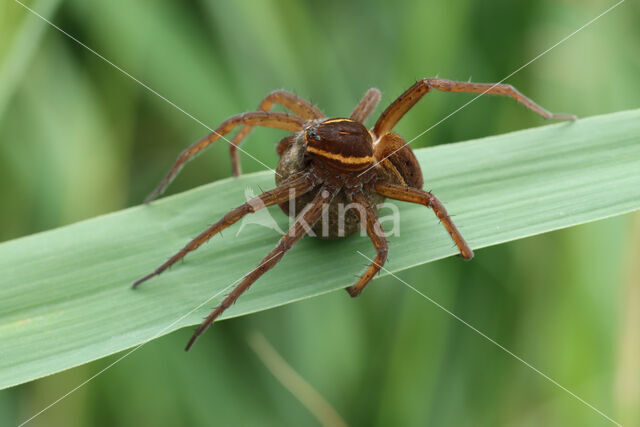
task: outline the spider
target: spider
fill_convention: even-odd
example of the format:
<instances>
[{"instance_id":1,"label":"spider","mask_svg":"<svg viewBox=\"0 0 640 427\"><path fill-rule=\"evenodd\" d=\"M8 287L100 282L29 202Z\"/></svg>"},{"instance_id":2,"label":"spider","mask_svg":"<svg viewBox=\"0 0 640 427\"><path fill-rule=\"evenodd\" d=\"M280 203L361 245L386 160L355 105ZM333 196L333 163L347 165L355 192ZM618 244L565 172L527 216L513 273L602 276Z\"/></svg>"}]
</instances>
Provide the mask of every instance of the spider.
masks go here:
<instances>
[{"instance_id":1,"label":"spider","mask_svg":"<svg viewBox=\"0 0 640 427\"><path fill-rule=\"evenodd\" d=\"M133 288L164 271L218 233L259 208L277 204L296 220L272 251L232 289L198 327L184 350L189 350L197 338L262 275L275 266L292 246L306 234L328 239L346 237L364 227L377 252L376 257L356 283L346 288L351 297L357 297L385 263L389 246L377 217L377 206L387 198L424 205L432 209L450 235L463 258L472 259L473 252L451 219L442 203L431 192L423 190L423 176L418 162L411 149L402 138L391 131L401 118L431 89L453 92L485 93L510 97L547 119L576 119L571 115L549 113L510 85L500 84L461 82L427 77L415 83L387 107L370 131L363 124L379 102L382 93L376 88L369 89L348 118L327 118L316 106L286 91L276 90L264 98L257 110L229 117L213 132L194 143L181 153L165 177L144 202L149 203L163 192L186 162L239 125L243 125L229 145L234 177L241 173L237 150L238 146L255 125L292 131L275 148L280 157L276 171L276 187L231 210L217 222L206 229L154 271L132 283ZM293 114L270 112L275 102L289 109ZM351 204L355 209L339 212L343 204ZM328 216L328 221L319 221L323 215Z\"/></svg>"}]
</instances>

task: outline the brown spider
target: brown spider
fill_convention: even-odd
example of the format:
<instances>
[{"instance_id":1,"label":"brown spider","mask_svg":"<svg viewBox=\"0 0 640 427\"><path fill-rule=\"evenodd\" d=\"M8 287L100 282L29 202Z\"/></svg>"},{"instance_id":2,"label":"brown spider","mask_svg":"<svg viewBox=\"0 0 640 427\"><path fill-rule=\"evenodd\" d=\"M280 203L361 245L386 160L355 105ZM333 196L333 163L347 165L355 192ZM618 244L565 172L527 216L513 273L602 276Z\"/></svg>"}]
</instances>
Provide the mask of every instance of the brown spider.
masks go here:
<instances>
[{"instance_id":1,"label":"brown spider","mask_svg":"<svg viewBox=\"0 0 640 427\"><path fill-rule=\"evenodd\" d=\"M550 113L509 85L450 81L436 78L428 78L417 82L395 100L381 115L372 129L368 130L363 124L380 100L381 92L373 87L367 92L349 117L327 119L317 107L293 94L280 90L272 92L261 103L258 111L245 113L228 118L217 129L182 152L163 180L144 202L149 202L162 193L184 164L215 141L239 125L244 125L229 144L234 176L241 174L237 150L238 146L255 125L287 130L293 133L281 140L276 149L280 157L276 172L277 187L254 198L227 213L221 220L210 226L154 271L134 282L132 288L162 272L215 235L257 208L279 204L286 213L295 217L294 223L276 246L257 267L245 276L198 327L186 347L187 351L203 331L265 272L275 266L289 249L309 231L321 238L338 238L353 234L363 225L377 251L375 259L358 281L346 289L352 297L357 296L381 268L387 257L388 245L377 217L378 204L388 198L420 204L432 208L458 247L463 258L472 259L473 252L450 218L441 202L432 193L422 190L423 178L420 166L411 149L400 136L391 131L400 119L431 89L454 92L485 93L510 96L547 119L575 119L575 116ZM295 114L288 114L269 111L274 103L279 103ZM358 209L344 211L344 204L350 203ZM319 221L323 215L328 215L328 221Z\"/></svg>"}]
</instances>

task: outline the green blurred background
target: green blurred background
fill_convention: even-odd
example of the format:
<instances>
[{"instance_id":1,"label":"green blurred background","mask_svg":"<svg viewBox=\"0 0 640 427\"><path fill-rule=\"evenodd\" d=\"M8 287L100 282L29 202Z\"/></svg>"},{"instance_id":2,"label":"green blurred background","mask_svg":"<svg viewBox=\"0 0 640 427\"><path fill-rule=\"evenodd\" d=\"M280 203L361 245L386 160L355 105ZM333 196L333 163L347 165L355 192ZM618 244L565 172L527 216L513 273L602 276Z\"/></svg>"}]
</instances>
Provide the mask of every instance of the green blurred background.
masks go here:
<instances>
[{"instance_id":1,"label":"green blurred background","mask_svg":"<svg viewBox=\"0 0 640 427\"><path fill-rule=\"evenodd\" d=\"M247 344L249 334L258 330L350 425L608 425L607 420L395 280L377 279L357 301L340 292L214 325L189 355L181 351L192 330L185 330L151 342L34 420L33 426L136 425L313 425L319 422L274 377ZM265 94L282 87L313 101L329 115L346 116L368 87L378 87L384 93L378 112L417 79L435 75L458 80L498 81L615 3L611 2L566 0L412 2L362 1L123 1L39 0L26 3L212 128L229 115L254 109ZM181 149L207 132L205 128L11 1L0 6L0 242L138 204L158 181ZM640 216L636 213L478 251L473 263L450 259L411 269L400 276L622 424L640 425L640 266ZM512 77L509 82L550 110L587 116L638 107L640 61L639 3L629 1ZM422 147L542 125L545 121L509 100L485 96L411 144ZM113 361L114 356L0 393L0 425L13 425L29 417ZM466 94L431 93L396 128L409 140L472 98ZM170 194L231 175L226 145L218 144L188 166L170 189ZM259 129L242 148L274 167L277 161L274 146L284 132ZM244 172L262 170L263 166L242 155Z\"/></svg>"}]
</instances>

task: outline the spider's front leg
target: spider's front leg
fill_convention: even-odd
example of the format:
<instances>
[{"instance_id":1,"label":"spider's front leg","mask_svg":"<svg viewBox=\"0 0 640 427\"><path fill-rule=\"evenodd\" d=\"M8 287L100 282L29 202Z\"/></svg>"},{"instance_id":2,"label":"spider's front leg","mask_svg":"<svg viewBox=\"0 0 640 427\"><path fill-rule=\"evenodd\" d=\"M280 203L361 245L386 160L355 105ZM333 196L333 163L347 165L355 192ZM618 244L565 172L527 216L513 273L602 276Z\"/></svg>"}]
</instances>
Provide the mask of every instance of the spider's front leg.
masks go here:
<instances>
[{"instance_id":1,"label":"spider's front leg","mask_svg":"<svg viewBox=\"0 0 640 427\"><path fill-rule=\"evenodd\" d=\"M249 112L233 116L227 119L215 130L205 137L195 142L181 153L167 174L160 183L149 196L145 199L145 203L148 203L164 192L167 187L187 161L191 159L221 137L230 132L237 126L242 124L254 126L261 126L286 130L293 132L301 131L307 119L290 114L269 112L259 111L261 112Z\"/></svg>"},{"instance_id":2,"label":"spider's front leg","mask_svg":"<svg viewBox=\"0 0 640 427\"><path fill-rule=\"evenodd\" d=\"M375 212L362 192L358 191L352 196L352 200L361 206L363 210L357 209L360 219L377 251L377 255L372 263L365 272L355 284L347 288L348 293L353 297L358 296L366 286L380 270L386 261L388 250L388 243L383 233L383 230Z\"/></svg>"},{"instance_id":3,"label":"spider's front leg","mask_svg":"<svg viewBox=\"0 0 640 427\"><path fill-rule=\"evenodd\" d=\"M396 99L381 115L375 125L373 131L375 135L379 136L383 135L392 130L399 120L431 89L449 92L485 93L495 95L509 96L521 103L526 107L547 119L562 119L575 120L577 116L566 114L555 114L550 112L543 108L508 84L478 83L454 81L436 78L426 78L417 82Z\"/></svg>"},{"instance_id":4,"label":"spider's front leg","mask_svg":"<svg viewBox=\"0 0 640 427\"><path fill-rule=\"evenodd\" d=\"M466 259L471 259L474 255L472 250L451 219L444 206L432 193L415 188L396 185L387 183L383 181L378 181L374 188L375 192L388 198L419 204L432 208L434 212L440 220L448 232L459 249L462 257Z\"/></svg>"},{"instance_id":5,"label":"spider's front leg","mask_svg":"<svg viewBox=\"0 0 640 427\"><path fill-rule=\"evenodd\" d=\"M321 216L324 205L331 202L331 201L339 189L328 186L324 186L317 194L314 198L302 211L286 234L282 237L277 246L260 262L259 266L254 269L243 278L200 325L196 330L184 350L188 351L195 341L209 326L221 314L230 306L259 278L267 271L276 265L288 250L292 248L295 243L305 235Z\"/></svg>"},{"instance_id":6,"label":"spider's front leg","mask_svg":"<svg viewBox=\"0 0 640 427\"><path fill-rule=\"evenodd\" d=\"M296 115L308 120L324 118L324 114L315 106L309 102L291 93L284 90L276 90L267 95L259 105L258 110L263 111L270 111L274 103L278 103L291 111ZM244 125L234 137L229 146L232 165L233 175L238 177L241 173L241 168L238 155L238 147L253 129L254 125Z\"/></svg>"},{"instance_id":7,"label":"spider's front leg","mask_svg":"<svg viewBox=\"0 0 640 427\"><path fill-rule=\"evenodd\" d=\"M314 183L307 173L289 179L276 188L251 199L227 213L223 218L203 231L183 248L152 272L134 282L131 287L135 288L143 282L151 278L160 274L184 257L190 252L196 249L215 235L236 222L246 215L255 212L259 209L286 202L291 198L292 192L294 197L298 197L313 189Z\"/></svg>"}]
</instances>

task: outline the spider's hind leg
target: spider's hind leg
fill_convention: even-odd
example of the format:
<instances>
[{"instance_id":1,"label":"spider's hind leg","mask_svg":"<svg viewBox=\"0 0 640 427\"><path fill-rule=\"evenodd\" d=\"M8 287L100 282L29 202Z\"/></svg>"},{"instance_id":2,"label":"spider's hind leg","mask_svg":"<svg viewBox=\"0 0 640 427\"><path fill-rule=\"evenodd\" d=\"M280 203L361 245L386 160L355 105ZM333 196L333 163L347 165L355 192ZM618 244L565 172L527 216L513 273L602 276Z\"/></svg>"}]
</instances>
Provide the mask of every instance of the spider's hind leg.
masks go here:
<instances>
[{"instance_id":1,"label":"spider's hind leg","mask_svg":"<svg viewBox=\"0 0 640 427\"><path fill-rule=\"evenodd\" d=\"M270 111L274 103L278 103L291 111L298 116L308 120L323 118L324 114L315 106L309 102L291 93L284 90L276 90L267 95L261 102L258 108L261 111ZM233 175L238 177L241 173L241 168L238 155L238 147L251 131L254 126L250 125L244 125L234 137L229 146L232 165Z\"/></svg>"},{"instance_id":2,"label":"spider's hind leg","mask_svg":"<svg viewBox=\"0 0 640 427\"><path fill-rule=\"evenodd\" d=\"M380 100L381 96L381 92L376 88L370 88L365 94L361 100L355 108L349 118L356 121L363 123L373 111L377 105Z\"/></svg>"},{"instance_id":3,"label":"spider's hind leg","mask_svg":"<svg viewBox=\"0 0 640 427\"><path fill-rule=\"evenodd\" d=\"M208 135L192 144L180 154L168 172L160 183L149 196L145 199L145 203L148 203L163 193L167 187L179 172L186 162L192 159L215 141L232 131L236 126L240 125L261 126L298 132L302 129L307 120L303 118L290 114L260 111L245 113L230 117L221 123L222 124Z\"/></svg>"},{"instance_id":4,"label":"spider's hind leg","mask_svg":"<svg viewBox=\"0 0 640 427\"><path fill-rule=\"evenodd\" d=\"M514 99L536 113L547 119L575 120L576 116L568 114L554 114L543 108L508 84L494 83L478 83L455 81L437 78L426 78L417 82L397 98L380 116L373 129L375 135L380 136L392 130L400 119L431 89L448 92L461 92L508 96Z\"/></svg>"}]
</instances>

